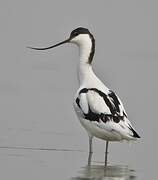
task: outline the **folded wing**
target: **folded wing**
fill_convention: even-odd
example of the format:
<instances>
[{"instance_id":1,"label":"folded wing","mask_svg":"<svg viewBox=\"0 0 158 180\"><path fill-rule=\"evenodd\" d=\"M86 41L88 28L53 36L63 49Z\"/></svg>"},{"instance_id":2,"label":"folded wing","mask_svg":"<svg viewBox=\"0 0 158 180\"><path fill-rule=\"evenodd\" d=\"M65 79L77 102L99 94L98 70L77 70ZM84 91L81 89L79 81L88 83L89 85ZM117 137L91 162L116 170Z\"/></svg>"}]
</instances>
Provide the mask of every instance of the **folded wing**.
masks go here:
<instances>
[{"instance_id":1,"label":"folded wing","mask_svg":"<svg viewBox=\"0 0 158 180\"><path fill-rule=\"evenodd\" d=\"M121 133L122 135L126 135L134 137L139 137L138 133L137 135L136 133L127 117L127 115L125 111L122 103L115 93L113 91L109 90L108 94L96 88L84 88L79 91L78 96L76 100L77 105L79 108L81 112L83 118L93 122L95 121L98 122L98 126L103 127L103 126L110 131L114 130L115 131Z\"/></svg>"},{"instance_id":2,"label":"folded wing","mask_svg":"<svg viewBox=\"0 0 158 180\"><path fill-rule=\"evenodd\" d=\"M118 120L123 119L124 116L127 116L121 102L115 94L115 93L109 90L108 94L106 94L103 92L95 88L93 88L87 89L85 88L81 90L80 91L76 100L77 103L83 114L87 119L90 118L89 120L93 121L97 121L100 119L104 120L104 121L109 119L116 121L120 121Z\"/></svg>"}]
</instances>

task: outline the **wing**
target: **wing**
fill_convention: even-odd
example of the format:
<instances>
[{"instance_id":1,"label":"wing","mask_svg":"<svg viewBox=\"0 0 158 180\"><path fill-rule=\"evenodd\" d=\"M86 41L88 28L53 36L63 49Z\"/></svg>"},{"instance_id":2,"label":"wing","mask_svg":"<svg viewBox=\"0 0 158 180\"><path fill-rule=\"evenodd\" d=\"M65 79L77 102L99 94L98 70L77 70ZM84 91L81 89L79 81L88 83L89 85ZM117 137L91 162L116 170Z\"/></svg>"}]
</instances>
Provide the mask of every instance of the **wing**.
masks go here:
<instances>
[{"instance_id":1,"label":"wing","mask_svg":"<svg viewBox=\"0 0 158 180\"><path fill-rule=\"evenodd\" d=\"M80 113L80 114L83 118L95 123L96 126L106 130L114 134L116 133L118 136L118 134L124 139L130 140L131 139L140 138L140 137L136 132L128 119L122 103L115 93L114 92L110 90L106 93L95 88L91 88L87 89L88 88L84 88L80 90L76 99L76 104Z\"/></svg>"},{"instance_id":2,"label":"wing","mask_svg":"<svg viewBox=\"0 0 158 180\"><path fill-rule=\"evenodd\" d=\"M127 115L121 102L117 96L113 91L109 90L109 92L107 93L105 93L95 88L88 88L90 89L84 88L79 91L78 96L76 100L76 102L82 113L85 119L87 119L91 121L97 121L101 120L104 122L109 121L107 120L112 120L115 122L119 122L122 118L122 121L125 115L127 118Z\"/></svg>"},{"instance_id":3,"label":"wing","mask_svg":"<svg viewBox=\"0 0 158 180\"><path fill-rule=\"evenodd\" d=\"M114 92L110 90L106 93L100 90L95 88L91 88L87 89L88 88L84 88L80 90L76 99L76 104L80 113L80 114L83 118L88 120L92 122L98 127L105 130L110 132L111 133L119 135L124 139L130 140L131 139L140 138L140 137L136 132L128 119L122 103L115 93Z\"/></svg>"}]
</instances>

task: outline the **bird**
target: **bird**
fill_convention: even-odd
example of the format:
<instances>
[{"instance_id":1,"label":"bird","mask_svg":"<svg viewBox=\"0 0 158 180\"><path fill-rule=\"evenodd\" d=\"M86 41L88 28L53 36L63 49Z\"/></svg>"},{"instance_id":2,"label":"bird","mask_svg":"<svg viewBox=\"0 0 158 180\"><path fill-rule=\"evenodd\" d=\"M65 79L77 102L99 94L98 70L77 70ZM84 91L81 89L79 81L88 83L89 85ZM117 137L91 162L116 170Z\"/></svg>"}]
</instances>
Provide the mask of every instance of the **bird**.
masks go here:
<instances>
[{"instance_id":1,"label":"bird","mask_svg":"<svg viewBox=\"0 0 158 180\"><path fill-rule=\"evenodd\" d=\"M95 137L106 141L105 146L106 144L105 157L105 166L107 166L108 146L110 142L116 141L120 142L124 140L130 141L139 139L140 137L134 128L129 120L126 112L124 108L123 104L117 94L106 86L104 84L97 76L94 71L92 66L95 52L95 39L91 32L86 28L82 27L78 27L71 32L69 38L61 42L51 46L42 48L32 47L27 47L35 50L46 50L68 43L72 43L77 45L79 49L79 61L78 70L79 88L76 93L74 99L73 105L77 116L81 124L87 132L89 139L89 152L88 163L90 164L91 159L93 151L93 138Z\"/></svg>"}]
</instances>

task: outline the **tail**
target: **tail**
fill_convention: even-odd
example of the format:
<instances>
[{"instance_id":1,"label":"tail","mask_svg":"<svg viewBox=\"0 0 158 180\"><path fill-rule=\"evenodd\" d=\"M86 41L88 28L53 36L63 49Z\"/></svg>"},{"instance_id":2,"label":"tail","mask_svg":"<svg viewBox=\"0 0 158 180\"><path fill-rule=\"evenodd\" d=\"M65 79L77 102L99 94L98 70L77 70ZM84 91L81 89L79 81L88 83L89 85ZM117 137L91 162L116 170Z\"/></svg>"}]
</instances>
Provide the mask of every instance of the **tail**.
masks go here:
<instances>
[{"instance_id":1,"label":"tail","mask_svg":"<svg viewBox=\"0 0 158 180\"><path fill-rule=\"evenodd\" d=\"M132 137L136 138L140 138L140 136L138 134L130 124L129 126L130 131L131 130L133 134Z\"/></svg>"},{"instance_id":2,"label":"tail","mask_svg":"<svg viewBox=\"0 0 158 180\"><path fill-rule=\"evenodd\" d=\"M136 139L140 138L140 136L133 127L130 121L126 118L124 121L124 125L126 128L128 135L129 136L131 137L131 140L138 140Z\"/></svg>"},{"instance_id":3,"label":"tail","mask_svg":"<svg viewBox=\"0 0 158 180\"><path fill-rule=\"evenodd\" d=\"M123 120L125 121L121 121L119 122L120 128L120 133L123 139L130 140L138 140L136 139L140 138L140 136L133 127L129 120L127 118L125 119Z\"/></svg>"}]
</instances>

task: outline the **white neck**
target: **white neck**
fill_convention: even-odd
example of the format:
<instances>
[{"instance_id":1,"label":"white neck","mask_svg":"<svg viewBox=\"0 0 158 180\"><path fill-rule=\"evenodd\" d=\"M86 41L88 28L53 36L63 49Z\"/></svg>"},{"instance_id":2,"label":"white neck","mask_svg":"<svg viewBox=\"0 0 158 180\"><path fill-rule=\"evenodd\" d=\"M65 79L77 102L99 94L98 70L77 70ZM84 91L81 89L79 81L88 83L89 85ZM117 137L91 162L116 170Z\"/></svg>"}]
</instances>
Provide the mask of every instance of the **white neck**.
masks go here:
<instances>
[{"instance_id":1,"label":"white neck","mask_svg":"<svg viewBox=\"0 0 158 180\"><path fill-rule=\"evenodd\" d=\"M79 52L80 58L78 69L78 73L80 85L83 84L88 83L88 85L90 81L95 81L93 80L97 78L96 77L92 69L92 67L91 63L92 59L91 60L89 59L94 57L89 55L91 55L92 48L93 50L92 54L93 52L94 54L94 48L96 47L91 47L96 45L94 44L92 44L92 39L89 34L81 34L71 40L71 42L77 44L79 48Z\"/></svg>"},{"instance_id":2,"label":"white neck","mask_svg":"<svg viewBox=\"0 0 158 180\"><path fill-rule=\"evenodd\" d=\"M103 91L108 91L108 87L107 89L105 86L99 79L95 74L93 71L91 63L92 63L93 56L95 51L95 41L93 37L88 34L81 34L71 40L71 42L77 44L79 48L80 58L79 64L78 67L78 77L81 89L82 88L84 87L89 88L99 88L105 90Z\"/></svg>"},{"instance_id":3,"label":"white neck","mask_svg":"<svg viewBox=\"0 0 158 180\"><path fill-rule=\"evenodd\" d=\"M80 87L93 88L97 88L102 89L106 92L108 92L108 89L100 80L95 74L93 71L92 66L91 64L87 63L87 52L84 53L85 50L86 52L86 49L81 49L81 46L80 48L80 60L78 68L78 76Z\"/></svg>"},{"instance_id":4,"label":"white neck","mask_svg":"<svg viewBox=\"0 0 158 180\"><path fill-rule=\"evenodd\" d=\"M93 81L96 77L96 76L93 71L91 63L89 63L89 59L91 50L92 43L90 42L86 43L84 43L79 46L80 58L78 69L78 73L80 86L82 84L88 83L92 80Z\"/></svg>"},{"instance_id":5,"label":"white neck","mask_svg":"<svg viewBox=\"0 0 158 180\"><path fill-rule=\"evenodd\" d=\"M92 72L92 68L91 64L88 63L91 50L92 46L92 44L91 40L88 35L82 35L79 40L77 44L79 47L79 52L80 58L78 71L79 79L80 84L81 84L86 80L89 75L90 77L90 72Z\"/></svg>"}]
</instances>

